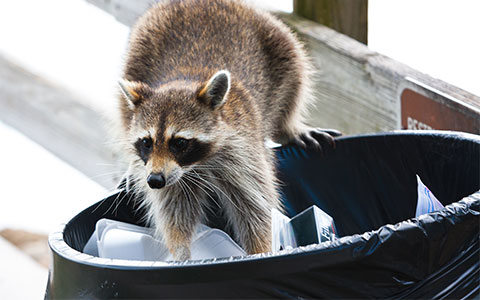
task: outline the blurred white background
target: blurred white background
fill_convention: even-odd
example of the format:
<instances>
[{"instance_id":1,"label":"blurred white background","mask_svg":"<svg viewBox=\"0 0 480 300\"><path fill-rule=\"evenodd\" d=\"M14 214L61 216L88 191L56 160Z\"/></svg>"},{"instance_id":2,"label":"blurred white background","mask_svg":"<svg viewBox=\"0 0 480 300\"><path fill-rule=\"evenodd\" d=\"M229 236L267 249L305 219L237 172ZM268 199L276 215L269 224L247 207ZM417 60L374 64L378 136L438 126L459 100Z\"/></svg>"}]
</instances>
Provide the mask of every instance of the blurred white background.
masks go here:
<instances>
[{"instance_id":1,"label":"blurred white background","mask_svg":"<svg viewBox=\"0 0 480 300\"><path fill-rule=\"evenodd\" d=\"M429 75L455 85L476 95L480 95L480 1L476 0L369 0L368 35L369 47L373 50L393 58Z\"/></svg>"},{"instance_id":2,"label":"blurred white background","mask_svg":"<svg viewBox=\"0 0 480 300\"><path fill-rule=\"evenodd\" d=\"M49 81L57 83L82 96L90 106L110 112L114 107L114 89L121 70L122 59L128 36L128 28L109 15L83 0L22 0L22 1L0 1L0 54ZM479 73L480 67L480 41L478 33L480 26L480 1L472 0L449 1L445 0L369 0L369 47L421 71L480 95ZM66 220L82 208L97 201L108 193L105 189L30 141L14 130L0 123L0 136L3 144L0 152L2 203L0 214L0 227L18 227L47 233L53 229L54 225ZM292 11L292 0L271 0L267 1L253 1L265 6L273 6L280 10Z\"/></svg>"}]
</instances>

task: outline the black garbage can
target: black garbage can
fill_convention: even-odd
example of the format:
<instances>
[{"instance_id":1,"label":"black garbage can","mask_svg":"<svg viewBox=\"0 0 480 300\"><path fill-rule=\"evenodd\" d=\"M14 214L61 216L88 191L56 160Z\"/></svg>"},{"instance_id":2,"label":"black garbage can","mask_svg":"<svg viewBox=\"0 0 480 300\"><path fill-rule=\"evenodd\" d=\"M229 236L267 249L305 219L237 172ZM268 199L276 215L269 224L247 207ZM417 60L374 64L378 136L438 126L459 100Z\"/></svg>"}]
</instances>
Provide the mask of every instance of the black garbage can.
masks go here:
<instances>
[{"instance_id":1,"label":"black garbage can","mask_svg":"<svg viewBox=\"0 0 480 300\"><path fill-rule=\"evenodd\" d=\"M479 297L480 269L479 255L480 177L480 136L455 132L422 132L403 131L391 133L338 138L336 149L326 151L323 156L291 146L278 148L277 153L283 200L291 217L314 203L334 218L340 239L334 241L279 252L235 258L184 262L146 262L104 259L81 253L99 218L108 218L142 225L141 216L135 208L133 196L120 191L81 212L67 224L49 236L49 242L53 257L46 294L46 298L250 298L311 298L393 298L397 299L442 298L458 299ZM417 195L416 173L444 205L444 209L415 218Z\"/></svg>"}]
</instances>

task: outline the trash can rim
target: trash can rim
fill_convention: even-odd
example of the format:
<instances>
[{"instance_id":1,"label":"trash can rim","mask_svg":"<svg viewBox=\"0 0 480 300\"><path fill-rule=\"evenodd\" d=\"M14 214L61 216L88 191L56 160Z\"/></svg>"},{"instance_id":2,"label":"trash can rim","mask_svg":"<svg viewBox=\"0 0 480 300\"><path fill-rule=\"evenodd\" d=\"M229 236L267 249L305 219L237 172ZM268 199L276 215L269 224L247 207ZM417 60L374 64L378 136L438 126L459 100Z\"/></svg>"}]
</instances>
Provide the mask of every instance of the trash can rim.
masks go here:
<instances>
[{"instance_id":1,"label":"trash can rim","mask_svg":"<svg viewBox=\"0 0 480 300\"><path fill-rule=\"evenodd\" d=\"M471 141L480 142L480 135L475 134L466 132L449 130L405 130L395 130L383 132L366 133L362 134L341 136L335 139L350 139L374 137L385 136L409 136L413 135L418 136L440 136L452 138L460 138Z\"/></svg>"},{"instance_id":2,"label":"trash can rim","mask_svg":"<svg viewBox=\"0 0 480 300\"><path fill-rule=\"evenodd\" d=\"M53 253L62 257L67 260L82 264L105 268L124 269L144 269L167 268L192 267L219 264L226 264L239 263L251 261L280 258L287 256L290 257L324 249L331 247L332 242L325 242L321 244L314 244L307 246L288 250L284 250L274 253L266 253L250 255L239 257L234 257L215 259L191 260L186 262L166 261L146 261L102 258L83 253L69 246L62 237L67 224L62 224L55 230L50 233L48 239L49 246Z\"/></svg>"},{"instance_id":3,"label":"trash can rim","mask_svg":"<svg viewBox=\"0 0 480 300\"><path fill-rule=\"evenodd\" d=\"M319 252L332 250L340 246L345 246L343 240L349 240L348 244L352 247L359 243L380 235L382 230L389 230L402 227L402 225L412 224L421 220L435 220L439 217L444 217L453 214L457 208L470 210L470 207L476 202L480 202L480 190L472 194L437 211L417 217L413 217L394 224L386 224L374 230L342 237L332 242L326 242L319 244L314 244L297 248L284 250L274 253L266 253L236 257L217 259L193 260L185 262L143 261L116 259L101 258L80 252L70 247L63 239L63 234L66 224L62 224L59 228L51 233L48 240L51 249L53 253L73 262L97 267L128 270L150 270L161 269L202 267L209 265L230 264L230 265L248 262L255 262L279 259L283 260L305 255L315 255ZM403 226L403 230L409 230L409 226ZM390 238L388 236L384 241Z\"/></svg>"}]
</instances>

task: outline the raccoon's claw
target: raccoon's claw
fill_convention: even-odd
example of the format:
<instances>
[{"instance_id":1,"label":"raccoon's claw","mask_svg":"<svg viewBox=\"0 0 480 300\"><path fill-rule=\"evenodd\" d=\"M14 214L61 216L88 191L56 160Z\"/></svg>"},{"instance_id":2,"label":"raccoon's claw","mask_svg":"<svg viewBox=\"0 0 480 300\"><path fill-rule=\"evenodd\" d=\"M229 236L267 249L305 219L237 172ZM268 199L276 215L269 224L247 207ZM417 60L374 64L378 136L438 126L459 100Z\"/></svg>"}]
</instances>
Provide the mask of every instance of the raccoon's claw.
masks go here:
<instances>
[{"instance_id":1,"label":"raccoon's claw","mask_svg":"<svg viewBox=\"0 0 480 300\"><path fill-rule=\"evenodd\" d=\"M313 149L323 154L323 149L327 146L335 148L335 142L334 137L342 136L342 133L336 130L332 129L324 129L315 128L304 131L298 137L294 138L293 143L303 148Z\"/></svg>"},{"instance_id":2,"label":"raccoon's claw","mask_svg":"<svg viewBox=\"0 0 480 300\"><path fill-rule=\"evenodd\" d=\"M313 128L315 129L311 129L314 131L326 133L333 137L338 137L343 135L342 132L339 131L335 129L331 129L317 128Z\"/></svg>"}]
</instances>

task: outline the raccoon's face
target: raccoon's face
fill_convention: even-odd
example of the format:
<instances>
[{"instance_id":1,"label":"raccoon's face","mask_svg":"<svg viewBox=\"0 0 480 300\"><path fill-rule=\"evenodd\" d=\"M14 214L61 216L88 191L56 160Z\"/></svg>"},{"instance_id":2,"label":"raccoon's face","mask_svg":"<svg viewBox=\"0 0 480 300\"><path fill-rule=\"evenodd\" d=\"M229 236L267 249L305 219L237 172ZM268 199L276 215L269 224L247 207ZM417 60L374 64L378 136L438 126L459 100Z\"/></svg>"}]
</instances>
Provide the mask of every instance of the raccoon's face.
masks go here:
<instances>
[{"instance_id":1,"label":"raccoon's face","mask_svg":"<svg viewBox=\"0 0 480 300\"><path fill-rule=\"evenodd\" d=\"M183 82L172 83L153 89L141 83L121 81L120 85L130 113L129 118L129 138L132 142L130 148L134 154L136 170L143 174L149 187L153 189L160 189L166 186L174 185L184 174L210 157L220 145L222 132L219 128L221 121L220 110L226 100L230 85L230 74L226 71L221 71L215 74L206 84L189 85Z\"/></svg>"}]
</instances>

